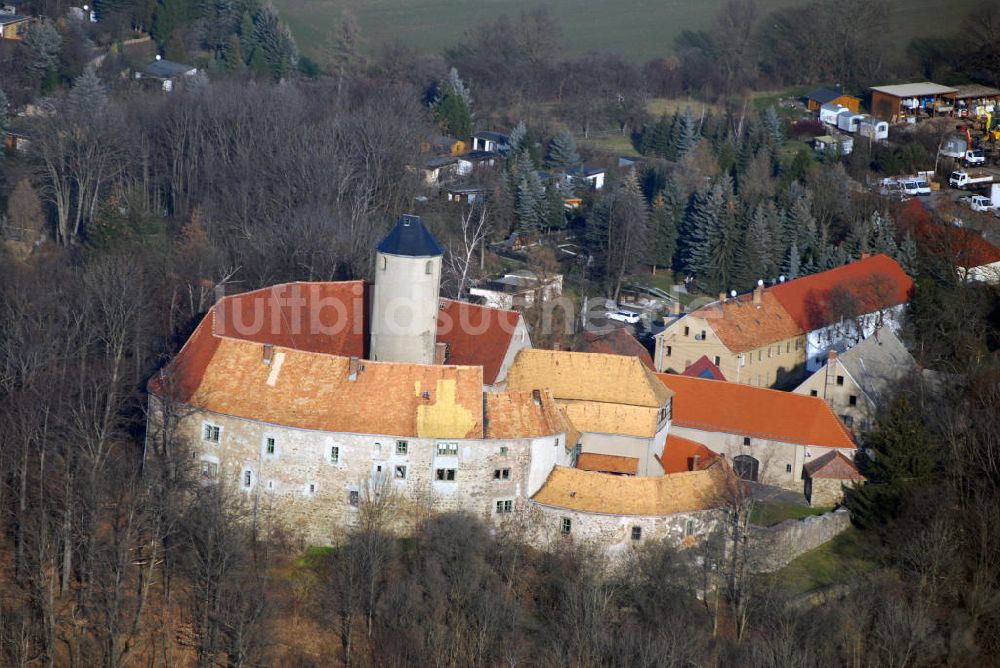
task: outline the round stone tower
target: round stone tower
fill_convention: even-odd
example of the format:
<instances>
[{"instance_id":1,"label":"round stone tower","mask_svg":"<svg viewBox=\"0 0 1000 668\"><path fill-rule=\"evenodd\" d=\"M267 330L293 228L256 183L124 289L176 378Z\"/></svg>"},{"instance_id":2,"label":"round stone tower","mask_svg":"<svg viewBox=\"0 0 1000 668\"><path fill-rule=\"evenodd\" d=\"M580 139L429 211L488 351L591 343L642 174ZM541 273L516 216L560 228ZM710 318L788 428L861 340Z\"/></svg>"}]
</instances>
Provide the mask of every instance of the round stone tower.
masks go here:
<instances>
[{"instance_id":1,"label":"round stone tower","mask_svg":"<svg viewBox=\"0 0 1000 668\"><path fill-rule=\"evenodd\" d=\"M423 224L419 216L403 215L377 248L373 298L372 303L370 354L373 360L434 364L443 250Z\"/></svg>"}]
</instances>

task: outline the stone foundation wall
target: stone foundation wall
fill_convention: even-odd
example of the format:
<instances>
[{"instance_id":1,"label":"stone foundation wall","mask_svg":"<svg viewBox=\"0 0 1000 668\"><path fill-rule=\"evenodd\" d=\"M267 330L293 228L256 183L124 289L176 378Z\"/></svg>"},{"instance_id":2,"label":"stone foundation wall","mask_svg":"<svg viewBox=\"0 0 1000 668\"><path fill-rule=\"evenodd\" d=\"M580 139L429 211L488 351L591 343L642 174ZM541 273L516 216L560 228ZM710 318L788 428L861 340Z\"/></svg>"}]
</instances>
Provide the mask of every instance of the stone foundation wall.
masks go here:
<instances>
[{"instance_id":1,"label":"stone foundation wall","mask_svg":"<svg viewBox=\"0 0 1000 668\"><path fill-rule=\"evenodd\" d=\"M831 540L850 526L850 514L845 508L818 516L808 517L802 520L788 520L772 527L754 529L752 535L754 546L751 568L754 572L772 572L782 568L799 556L822 545Z\"/></svg>"},{"instance_id":2,"label":"stone foundation wall","mask_svg":"<svg viewBox=\"0 0 1000 668\"><path fill-rule=\"evenodd\" d=\"M585 512L544 505L528 501L526 517L530 526L529 540L540 548L550 547L561 541L570 540L591 543L605 550L612 557L620 555L626 550L650 540L666 539L678 545L690 546L698 543L712 532L723 518L722 512L717 510L695 511L664 516L625 516ZM563 519L570 521L569 533L563 533ZM632 539L634 527L639 527L639 538Z\"/></svg>"}]
</instances>

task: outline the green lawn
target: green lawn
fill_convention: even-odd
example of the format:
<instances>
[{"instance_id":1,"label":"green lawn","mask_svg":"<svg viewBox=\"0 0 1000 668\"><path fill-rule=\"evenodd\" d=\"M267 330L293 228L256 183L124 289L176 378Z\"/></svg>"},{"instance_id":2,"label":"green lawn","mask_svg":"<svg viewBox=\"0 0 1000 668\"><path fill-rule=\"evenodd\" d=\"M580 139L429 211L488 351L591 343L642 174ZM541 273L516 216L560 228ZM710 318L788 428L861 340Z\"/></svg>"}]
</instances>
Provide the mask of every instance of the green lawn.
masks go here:
<instances>
[{"instance_id":1,"label":"green lawn","mask_svg":"<svg viewBox=\"0 0 1000 668\"><path fill-rule=\"evenodd\" d=\"M806 517L828 513L832 508L810 507L789 503L767 502L761 502L756 504L751 515L751 523L763 527L769 527L789 519L802 519Z\"/></svg>"},{"instance_id":2,"label":"green lawn","mask_svg":"<svg viewBox=\"0 0 1000 668\"><path fill-rule=\"evenodd\" d=\"M275 4L303 50L308 56L317 57L324 46L330 43L342 9L350 9L358 19L367 51L377 53L382 45L399 41L423 51L439 51L458 42L465 33L502 14L515 15L521 11L543 5L561 22L564 48L560 54L576 55L595 50L613 51L632 58L645 59L670 55L677 35L684 30L707 28L728 0L623 0L611 4L600 0L493 0L275 0ZM891 41L901 54L913 36L939 36L955 33L963 16L981 0L953 0L945 4L938 0L893 0ZM758 0L758 13L764 15L775 9L801 4L802 0Z\"/></svg>"},{"instance_id":3,"label":"green lawn","mask_svg":"<svg viewBox=\"0 0 1000 668\"><path fill-rule=\"evenodd\" d=\"M839 582L845 581L874 569L876 565L865 542L866 536L857 529L850 527L832 540L817 548L800 556L784 568L771 575L789 595L801 594Z\"/></svg>"}]
</instances>

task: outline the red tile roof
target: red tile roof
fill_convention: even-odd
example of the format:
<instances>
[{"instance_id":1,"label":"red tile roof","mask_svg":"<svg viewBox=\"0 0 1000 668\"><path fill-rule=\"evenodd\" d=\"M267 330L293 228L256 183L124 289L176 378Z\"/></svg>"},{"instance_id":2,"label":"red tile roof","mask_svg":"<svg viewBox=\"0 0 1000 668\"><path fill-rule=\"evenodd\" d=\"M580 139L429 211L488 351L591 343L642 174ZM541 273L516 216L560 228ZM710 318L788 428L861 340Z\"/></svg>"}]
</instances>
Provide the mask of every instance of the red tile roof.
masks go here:
<instances>
[{"instance_id":1,"label":"red tile roof","mask_svg":"<svg viewBox=\"0 0 1000 668\"><path fill-rule=\"evenodd\" d=\"M484 382L489 385L495 384L520 319L519 313L442 298L438 322L437 341L448 345L447 364L482 366Z\"/></svg>"},{"instance_id":2,"label":"red tile roof","mask_svg":"<svg viewBox=\"0 0 1000 668\"><path fill-rule=\"evenodd\" d=\"M623 355L636 357L650 369L654 369L653 359L646 347L641 343L624 327L618 327L606 332L584 332L579 338L575 348L579 352Z\"/></svg>"},{"instance_id":3,"label":"red tile roof","mask_svg":"<svg viewBox=\"0 0 1000 668\"><path fill-rule=\"evenodd\" d=\"M911 199L903 208L899 215L900 228L911 233L919 246L924 252L943 257L954 262L955 266L967 269L1000 262L1000 249L982 237L982 235L972 230L933 222L923 205L916 199Z\"/></svg>"},{"instance_id":4,"label":"red tile roof","mask_svg":"<svg viewBox=\"0 0 1000 668\"><path fill-rule=\"evenodd\" d=\"M676 435L668 434L663 451L657 458L665 474L680 473L695 470L702 470L708 467L710 463L717 458L717 454L702 444ZM699 458L697 468L694 464L695 455Z\"/></svg>"},{"instance_id":5,"label":"red tile roof","mask_svg":"<svg viewBox=\"0 0 1000 668\"><path fill-rule=\"evenodd\" d=\"M707 356L703 355L680 374L685 376L707 378L718 380L725 381L726 379L721 371Z\"/></svg>"},{"instance_id":6,"label":"red tile roof","mask_svg":"<svg viewBox=\"0 0 1000 668\"><path fill-rule=\"evenodd\" d=\"M913 281L894 260L883 254L879 254L829 270L776 285L765 291L774 295L804 333L841 321L842 317L868 313L907 302L913 287Z\"/></svg>"},{"instance_id":7,"label":"red tile roof","mask_svg":"<svg viewBox=\"0 0 1000 668\"><path fill-rule=\"evenodd\" d=\"M811 478L818 479L851 480L860 482L865 480L864 476L859 472L853 461L838 451L831 451L805 464L804 468Z\"/></svg>"},{"instance_id":8,"label":"red tile roof","mask_svg":"<svg viewBox=\"0 0 1000 668\"><path fill-rule=\"evenodd\" d=\"M669 374L657 374L666 386L674 391L672 423L677 426L707 431L721 432L805 445L851 449L856 447L847 429L822 399L740 384Z\"/></svg>"},{"instance_id":9,"label":"red tile roof","mask_svg":"<svg viewBox=\"0 0 1000 668\"><path fill-rule=\"evenodd\" d=\"M638 458L612 455L589 453L581 453L577 459L576 468L588 471L634 475L638 473Z\"/></svg>"},{"instance_id":10,"label":"red tile roof","mask_svg":"<svg viewBox=\"0 0 1000 668\"><path fill-rule=\"evenodd\" d=\"M368 339L367 318L368 290L365 281L346 281L342 282L297 282L283 284L222 298L215 306L214 331L215 335L285 347L302 351L348 356L365 357Z\"/></svg>"}]
</instances>

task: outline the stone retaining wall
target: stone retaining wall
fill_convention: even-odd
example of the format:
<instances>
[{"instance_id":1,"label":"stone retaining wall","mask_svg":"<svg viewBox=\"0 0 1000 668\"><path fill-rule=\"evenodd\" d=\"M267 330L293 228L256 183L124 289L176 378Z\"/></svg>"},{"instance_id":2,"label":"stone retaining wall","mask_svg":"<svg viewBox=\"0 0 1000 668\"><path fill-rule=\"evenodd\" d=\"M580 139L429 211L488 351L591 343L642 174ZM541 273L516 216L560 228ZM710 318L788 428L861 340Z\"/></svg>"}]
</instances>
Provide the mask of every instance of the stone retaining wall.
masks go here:
<instances>
[{"instance_id":1,"label":"stone retaining wall","mask_svg":"<svg viewBox=\"0 0 1000 668\"><path fill-rule=\"evenodd\" d=\"M850 514L845 508L818 516L814 516L799 520L788 520L771 527L754 529L752 535L755 546L751 569L755 572L772 572L781 569L797 557L822 545L831 540L850 526Z\"/></svg>"}]
</instances>

